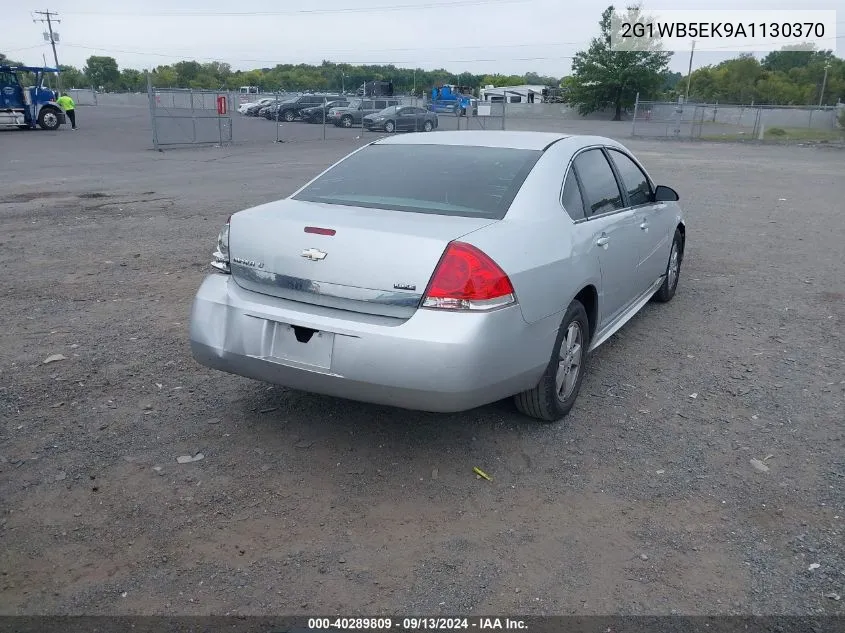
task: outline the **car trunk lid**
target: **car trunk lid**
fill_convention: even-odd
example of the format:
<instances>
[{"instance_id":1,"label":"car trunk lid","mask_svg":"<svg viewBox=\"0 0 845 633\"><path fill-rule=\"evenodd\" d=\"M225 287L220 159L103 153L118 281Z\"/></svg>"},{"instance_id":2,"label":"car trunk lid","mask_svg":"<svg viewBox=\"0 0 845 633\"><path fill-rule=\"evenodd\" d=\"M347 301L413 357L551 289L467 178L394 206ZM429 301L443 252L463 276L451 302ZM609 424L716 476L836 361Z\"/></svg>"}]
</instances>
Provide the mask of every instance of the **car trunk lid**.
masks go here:
<instances>
[{"instance_id":1,"label":"car trunk lid","mask_svg":"<svg viewBox=\"0 0 845 633\"><path fill-rule=\"evenodd\" d=\"M232 275L237 284L246 289L273 296L312 304L364 313L403 318L411 317L421 302L423 293L448 243L497 221L489 219L407 212L308 202L286 199L237 213L231 219L229 243Z\"/></svg>"}]
</instances>

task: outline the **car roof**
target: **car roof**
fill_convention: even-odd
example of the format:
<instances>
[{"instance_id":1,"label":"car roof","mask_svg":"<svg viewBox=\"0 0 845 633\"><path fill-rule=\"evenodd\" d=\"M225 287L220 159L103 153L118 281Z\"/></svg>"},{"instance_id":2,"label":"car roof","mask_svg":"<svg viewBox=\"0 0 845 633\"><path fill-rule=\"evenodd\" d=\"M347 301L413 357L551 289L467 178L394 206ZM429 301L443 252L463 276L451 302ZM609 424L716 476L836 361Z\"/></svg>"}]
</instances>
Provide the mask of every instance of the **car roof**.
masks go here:
<instances>
[{"instance_id":1,"label":"car roof","mask_svg":"<svg viewBox=\"0 0 845 633\"><path fill-rule=\"evenodd\" d=\"M627 150L622 144L610 138L591 135L571 135L567 134L525 131L503 131L464 130L460 131L440 131L436 133L415 133L385 137L370 144L401 145L421 144L430 145L454 145L543 151L560 141L567 150L574 152L581 148L599 145Z\"/></svg>"},{"instance_id":2,"label":"car roof","mask_svg":"<svg viewBox=\"0 0 845 633\"><path fill-rule=\"evenodd\" d=\"M472 146L535 150L543 150L550 145L569 136L564 134L522 131L502 131L467 130L463 131L441 131L434 134L426 133L391 136L376 141L377 144L389 144L410 145L415 144Z\"/></svg>"}]
</instances>

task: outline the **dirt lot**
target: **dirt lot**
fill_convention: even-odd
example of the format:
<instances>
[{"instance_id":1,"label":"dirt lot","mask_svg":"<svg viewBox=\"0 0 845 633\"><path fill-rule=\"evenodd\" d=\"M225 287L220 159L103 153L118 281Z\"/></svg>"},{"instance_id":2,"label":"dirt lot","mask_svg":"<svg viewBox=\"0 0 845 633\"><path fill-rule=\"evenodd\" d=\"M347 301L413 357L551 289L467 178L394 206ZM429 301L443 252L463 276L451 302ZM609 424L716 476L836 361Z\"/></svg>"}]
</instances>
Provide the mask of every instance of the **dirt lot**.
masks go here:
<instances>
[{"instance_id":1,"label":"dirt lot","mask_svg":"<svg viewBox=\"0 0 845 633\"><path fill-rule=\"evenodd\" d=\"M842 256L845 152L810 148L629 141L659 181L678 188L689 216L688 249L677 297L666 306L649 306L593 356L578 405L565 424L545 427L520 417L508 401L456 416L415 413L308 395L206 370L191 361L186 320L220 226L231 211L280 197L363 141L355 139L186 150L161 154L150 151L143 109L83 111L79 131L1 133L0 260L4 271L0 369L0 613L174 614L445 613L602 614L845 613L845 440L843 402L845 391L845 263ZM581 128L624 137L628 127L593 124ZM177 456L199 454L203 460L178 465ZM476 479L474 465L492 475L492 482Z\"/></svg>"}]
</instances>

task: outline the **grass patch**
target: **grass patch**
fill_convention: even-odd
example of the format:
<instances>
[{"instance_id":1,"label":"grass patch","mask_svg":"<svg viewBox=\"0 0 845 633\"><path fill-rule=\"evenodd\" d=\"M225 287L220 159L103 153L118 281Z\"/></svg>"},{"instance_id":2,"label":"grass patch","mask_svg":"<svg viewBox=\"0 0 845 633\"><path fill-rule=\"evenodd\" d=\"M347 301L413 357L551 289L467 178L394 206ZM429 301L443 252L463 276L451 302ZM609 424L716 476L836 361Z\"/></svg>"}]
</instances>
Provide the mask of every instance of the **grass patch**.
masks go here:
<instances>
[{"instance_id":1,"label":"grass patch","mask_svg":"<svg viewBox=\"0 0 845 633\"><path fill-rule=\"evenodd\" d=\"M780 139L818 141L826 140L831 141L842 140L845 136L845 131L841 130L830 130L807 128L771 128L764 131L764 139Z\"/></svg>"},{"instance_id":2,"label":"grass patch","mask_svg":"<svg viewBox=\"0 0 845 633\"><path fill-rule=\"evenodd\" d=\"M785 141L836 142L845 140L845 130L830 130L807 128L782 128L775 127L764 130L764 140L775 141ZM744 133L703 134L698 138L708 141L741 140L758 140L757 136L752 134L750 130L744 130Z\"/></svg>"}]
</instances>

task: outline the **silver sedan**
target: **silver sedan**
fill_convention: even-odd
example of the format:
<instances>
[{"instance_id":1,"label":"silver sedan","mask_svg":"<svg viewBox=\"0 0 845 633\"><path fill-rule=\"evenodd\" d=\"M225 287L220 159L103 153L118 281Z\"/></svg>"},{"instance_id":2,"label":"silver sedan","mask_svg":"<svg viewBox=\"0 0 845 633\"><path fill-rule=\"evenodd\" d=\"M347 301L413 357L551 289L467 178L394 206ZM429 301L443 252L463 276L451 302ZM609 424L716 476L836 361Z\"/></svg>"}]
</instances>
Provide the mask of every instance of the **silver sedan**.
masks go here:
<instances>
[{"instance_id":1,"label":"silver sedan","mask_svg":"<svg viewBox=\"0 0 845 633\"><path fill-rule=\"evenodd\" d=\"M627 148L609 138L528 132L456 131L382 138L353 152L287 198L233 214L221 231L211 265L217 270L204 280L193 303L190 328L192 354L199 363L219 370L315 393L424 411L456 412L514 395L519 411L544 421L556 421L570 412L582 384L587 354L608 339L651 299L666 303L675 294L684 253L686 230L676 191L656 184Z\"/></svg>"}]
</instances>

